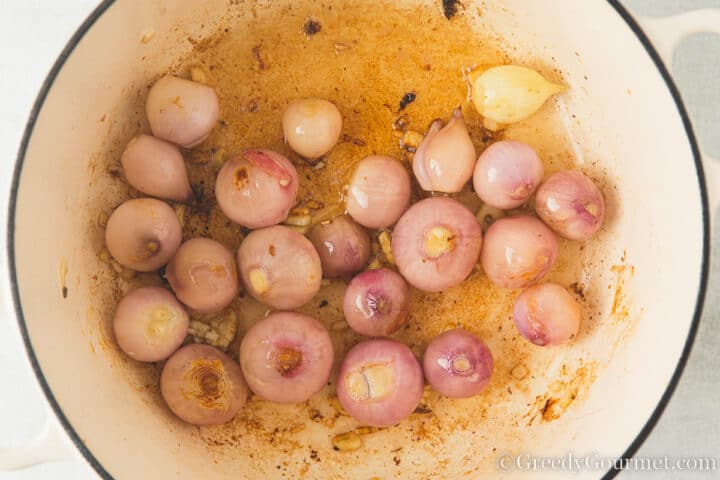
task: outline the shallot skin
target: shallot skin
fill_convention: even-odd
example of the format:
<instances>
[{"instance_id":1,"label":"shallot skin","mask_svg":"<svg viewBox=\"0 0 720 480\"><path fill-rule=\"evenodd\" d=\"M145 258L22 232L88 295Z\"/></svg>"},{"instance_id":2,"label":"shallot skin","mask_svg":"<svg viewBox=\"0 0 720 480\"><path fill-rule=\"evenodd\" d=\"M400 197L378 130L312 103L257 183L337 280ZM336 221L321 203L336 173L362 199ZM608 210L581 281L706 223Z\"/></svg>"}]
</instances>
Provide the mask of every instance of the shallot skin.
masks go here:
<instances>
[{"instance_id":1,"label":"shallot skin","mask_svg":"<svg viewBox=\"0 0 720 480\"><path fill-rule=\"evenodd\" d=\"M222 352L210 346L198 344L190 344L175 352L164 365L160 381L161 393L167 405L174 414L187 423L200 426L217 425L229 422L246 403L248 395L248 388L239 365Z\"/></svg>"},{"instance_id":2,"label":"shallot skin","mask_svg":"<svg viewBox=\"0 0 720 480\"><path fill-rule=\"evenodd\" d=\"M390 335L407 323L410 310L410 293L408 285L402 277L393 270L385 269L378 269L364 272L353 278L346 290L343 301L343 312L347 322L353 330L362 335L375 337Z\"/></svg>"},{"instance_id":3,"label":"shallot skin","mask_svg":"<svg viewBox=\"0 0 720 480\"><path fill-rule=\"evenodd\" d=\"M288 106L283 115L282 122L285 139L293 150L300 155L309 159L315 159L324 155L330 151L337 142L342 131L342 117L340 112L334 104L326 100L315 98L296 100Z\"/></svg>"},{"instance_id":4,"label":"shallot skin","mask_svg":"<svg viewBox=\"0 0 720 480\"><path fill-rule=\"evenodd\" d=\"M276 312L261 320L252 327L243 338L240 348L240 363L251 390L264 399L280 403L296 403L305 401L324 387L330 376L333 363L333 346L328 332L318 320L303 314L292 312Z\"/></svg>"},{"instance_id":5,"label":"shallot skin","mask_svg":"<svg viewBox=\"0 0 720 480\"><path fill-rule=\"evenodd\" d=\"M239 293L239 283L236 263L232 252L219 242L205 238L197 238L186 241L182 244L166 269L166 277L172 289L180 301L197 312L204 314L216 313L226 308Z\"/></svg>"},{"instance_id":6,"label":"shallot skin","mask_svg":"<svg viewBox=\"0 0 720 480\"><path fill-rule=\"evenodd\" d=\"M217 176L215 187L215 193L218 204L225 215L233 221L248 228L255 229L278 224L287 218L290 210L295 203L299 185L298 173L292 163L284 156L271 150L263 149L251 149L225 163Z\"/></svg>"},{"instance_id":7,"label":"shallot skin","mask_svg":"<svg viewBox=\"0 0 720 480\"><path fill-rule=\"evenodd\" d=\"M213 88L199 83L171 76L164 76L155 83L150 90L146 103L146 113L153 135L186 148L192 148L205 140L217 122L219 114L219 105L218 98Z\"/></svg>"},{"instance_id":8,"label":"shallot skin","mask_svg":"<svg viewBox=\"0 0 720 480\"><path fill-rule=\"evenodd\" d=\"M347 211L356 222L369 228L385 228L395 223L407 209L410 203L411 187L410 176L400 162L389 157L379 156L370 156L360 161L350 183L347 195L346 204Z\"/></svg>"},{"instance_id":9,"label":"shallot skin","mask_svg":"<svg viewBox=\"0 0 720 480\"><path fill-rule=\"evenodd\" d=\"M388 339L375 339L361 342L348 351L340 367L337 382L337 394L340 404L353 418L364 424L380 428L396 425L413 413L421 401L424 385L422 368L411 350L404 344Z\"/></svg>"},{"instance_id":10,"label":"shallot skin","mask_svg":"<svg viewBox=\"0 0 720 480\"><path fill-rule=\"evenodd\" d=\"M522 336L532 343L539 346L565 344L578 335L582 317L580 306L566 289L559 285L552 283L545 283L525 289L517 298L514 306L513 315L514 322Z\"/></svg>"},{"instance_id":11,"label":"shallot skin","mask_svg":"<svg viewBox=\"0 0 720 480\"><path fill-rule=\"evenodd\" d=\"M566 170L551 175L539 188L535 200L535 207L538 215L547 225L564 238L577 241L585 241L593 237L603 224L606 209L603 195L593 181L578 171Z\"/></svg>"},{"instance_id":12,"label":"shallot skin","mask_svg":"<svg viewBox=\"0 0 720 480\"><path fill-rule=\"evenodd\" d=\"M553 232L539 220L533 217L522 215L511 217L501 218L491 225L485 235L483 248L480 256L483 269L488 278L496 285L503 288L522 288L535 284L547 274L554 264L557 257L558 249L557 241Z\"/></svg>"},{"instance_id":13,"label":"shallot skin","mask_svg":"<svg viewBox=\"0 0 720 480\"><path fill-rule=\"evenodd\" d=\"M180 245L182 238L181 226L173 209L166 203L159 200L146 198L128 200L119 206L112 214L108 220L105 233L106 244L110 253L117 262L123 266L137 271L146 272L154 271L168 263Z\"/></svg>"},{"instance_id":14,"label":"shallot skin","mask_svg":"<svg viewBox=\"0 0 720 480\"><path fill-rule=\"evenodd\" d=\"M368 234L365 229L358 224L347 215L341 215L331 220L330 223L316 225L310 233L308 237L316 249L320 257L324 276L328 278L334 278L352 274L363 269L368 262L371 252L371 242Z\"/></svg>"},{"instance_id":15,"label":"shallot skin","mask_svg":"<svg viewBox=\"0 0 720 480\"><path fill-rule=\"evenodd\" d=\"M501 141L493 144L484 151L480 156L474 170L473 181L475 191L484 202L493 207L505 210L516 208L527 202L543 179L544 169L542 161L534 150L528 145L520 142L510 141Z\"/></svg>"},{"instance_id":16,"label":"shallot skin","mask_svg":"<svg viewBox=\"0 0 720 480\"><path fill-rule=\"evenodd\" d=\"M129 142L121 157L121 161L125 177L129 184L144 194L151 196L179 202L187 202L191 199L193 194L190 184L185 163L180 151L175 145L160 139L147 135L139 135Z\"/></svg>"},{"instance_id":17,"label":"shallot skin","mask_svg":"<svg viewBox=\"0 0 720 480\"><path fill-rule=\"evenodd\" d=\"M437 120L432 124L429 131L417 149L413 161L413 169L416 179L423 190L448 193L455 193L461 191L473 175L473 170L477 157L476 151L464 121L462 111L459 107L453 113L451 120L443 127L441 121Z\"/></svg>"},{"instance_id":18,"label":"shallot skin","mask_svg":"<svg viewBox=\"0 0 720 480\"><path fill-rule=\"evenodd\" d=\"M413 205L399 220L393 232L392 241L392 249L398 269L405 279L416 288L429 292L438 292L457 285L468 277L477 261L483 241L481 228L474 215L465 207L455 200L444 197L436 197L423 200Z\"/></svg>"},{"instance_id":19,"label":"shallot skin","mask_svg":"<svg viewBox=\"0 0 720 480\"><path fill-rule=\"evenodd\" d=\"M489 383L493 370L493 357L488 347L480 339L463 329L455 329L444 332L429 343L423 358L423 363L425 375L432 388L442 395L453 398L469 398L482 392Z\"/></svg>"},{"instance_id":20,"label":"shallot skin","mask_svg":"<svg viewBox=\"0 0 720 480\"><path fill-rule=\"evenodd\" d=\"M273 226L253 231L242 241L237 256L241 277L248 293L257 300L275 309L286 310L297 308L308 302L320 289L322 278L322 270L320 257L310 241L298 232L283 226Z\"/></svg>"},{"instance_id":21,"label":"shallot skin","mask_svg":"<svg viewBox=\"0 0 720 480\"><path fill-rule=\"evenodd\" d=\"M164 360L180 347L187 335L189 323L189 316L184 308L170 292L160 287L148 286L134 290L121 299L116 308L113 321L113 328L116 340L121 349L129 356L137 361L154 362Z\"/></svg>"}]
</instances>

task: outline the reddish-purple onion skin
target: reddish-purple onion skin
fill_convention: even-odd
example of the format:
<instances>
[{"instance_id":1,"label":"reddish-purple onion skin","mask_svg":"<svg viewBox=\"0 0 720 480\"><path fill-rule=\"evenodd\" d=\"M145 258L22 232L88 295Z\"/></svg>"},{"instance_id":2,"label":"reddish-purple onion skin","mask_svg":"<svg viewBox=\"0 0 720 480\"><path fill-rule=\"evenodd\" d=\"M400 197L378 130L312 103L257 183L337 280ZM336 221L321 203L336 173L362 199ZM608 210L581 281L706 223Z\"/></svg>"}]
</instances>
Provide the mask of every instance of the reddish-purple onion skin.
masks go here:
<instances>
[{"instance_id":1,"label":"reddish-purple onion skin","mask_svg":"<svg viewBox=\"0 0 720 480\"><path fill-rule=\"evenodd\" d=\"M386 269L364 271L353 278L345 292L343 303L343 311L346 321L353 330L362 335L373 337L389 336L407 323L410 307L410 290L402 276L392 270Z\"/></svg>"},{"instance_id":2,"label":"reddish-purple onion skin","mask_svg":"<svg viewBox=\"0 0 720 480\"><path fill-rule=\"evenodd\" d=\"M182 240L182 233L180 224L174 211L167 203L159 200L146 198L128 200L115 209L107 222L105 234L106 244L110 253L117 262L123 266L137 271L146 272L157 270L168 262L176 252Z\"/></svg>"},{"instance_id":3,"label":"reddish-purple onion skin","mask_svg":"<svg viewBox=\"0 0 720 480\"><path fill-rule=\"evenodd\" d=\"M423 291L438 292L457 285L467 278L477 261L482 243L482 232L480 226L472 212L455 200L444 197L436 197L423 200L413 205L399 220L393 232L392 241L392 248L399 271L410 284Z\"/></svg>"},{"instance_id":4,"label":"reddish-purple onion skin","mask_svg":"<svg viewBox=\"0 0 720 480\"><path fill-rule=\"evenodd\" d=\"M340 215L327 224L319 224L313 228L308 237L319 254L324 277L333 278L349 275L361 270L367 265L371 252L371 243L370 238L366 230L347 215Z\"/></svg>"},{"instance_id":5,"label":"reddish-purple onion skin","mask_svg":"<svg viewBox=\"0 0 720 480\"><path fill-rule=\"evenodd\" d=\"M205 140L217 122L219 114L219 105L218 98L213 88L199 83L171 76L164 76L155 83L149 92L146 104L146 113L153 135L186 148L192 148Z\"/></svg>"},{"instance_id":6,"label":"reddish-purple onion skin","mask_svg":"<svg viewBox=\"0 0 720 480\"><path fill-rule=\"evenodd\" d=\"M544 169L542 161L535 151L528 145L521 142L511 141L499 141L486 149L480 156L474 170L473 181L475 191L484 202L493 207L504 210L516 208L527 202L543 179Z\"/></svg>"},{"instance_id":7,"label":"reddish-purple onion skin","mask_svg":"<svg viewBox=\"0 0 720 480\"><path fill-rule=\"evenodd\" d=\"M499 219L485 232L483 249L480 256L483 269L488 278L496 285L503 288L523 288L534 284L541 280L550 270L554 264L557 257L558 247L554 233L539 220L533 217L521 215Z\"/></svg>"},{"instance_id":8,"label":"reddish-purple onion skin","mask_svg":"<svg viewBox=\"0 0 720 480\"><path fill-rule=\"evenodd\" d=\"M122 155L121 160L125 177L129 184L146 195L179 202L188 202L192 197L192 191L183 157L177 146L163 140L144 134L131 139Z\"/></svg>"},{"instance_id":9,"label":"reddish-purple onion skin","mask_svg":"<svg viewBox=\"0 0 720 480\"><path fill-rule=\"evenodd\" d=\"M532 343L539 346L564 344L576 337L579 331L582 318L581 308L569 292L561 286L553 283L545 283L525 289L517 298L514 306L513 317L515 324L522 336Z\"/></svg>"},{"instance_id":10,"label":"reddish-purple onion skin","mask_svg":"<svg viewBox=\"0 0 720 480\"><path fill-rule=\"evenodd\" d=\"M436 120L417 149L413 161L413 171L422 190L450 193L460 192L473 175L473 168L477 158L476 150L467 130L461 108L456 108L451 119L444 127L440 120Z\"/></svg>"},{"instance_id":11,"label":"reddish-purple onion skin","mask_svg":"<svg viewBox=\"0 0 720 480\"><path fill-rule=\"evenodd\" d=\"M114 315L113 326L116 340L121 349L130 357L136 360L146 362L157 362L165 359L178 349L187 336L189 321L189 317L185 309L169 291L159 287L148 286L139 288L128 293L118 304Z\"/></svg>"},{"instance_id":12,"label":"reddish-purple onion skin","mask_svg":"<svg viewBox=\"0 0 720 480\"><path fill-rule=\"evenodd\" d=\"M233 221L248 228L255 229L278 224L287 218L290 210L295 203L299 185L298 173L292 163L284 156L271 150L263 149L246 150L240 155L226 162L218 174L215 187L216 200L223 212Z\"/></svg>"},{"instance_id":13,"label":"reddish-purple onion skin","mask_svg":"<svg viewBox=\"0 0 720 480\"><path fill-rule=\"evenodd\" d=\"M355 419L364 424L380 428L396 425L413 413L421 401L424 384L422 368L411 350L404 344L388 339L374 339L361 342L348 351L339 370L337 384L337 396L342 407Z\"/></svg>"},{"instance_id":14,"label":"reddish-purple onion skin","mask_svg":"<svg viewBox=\"0 0 720 480\"><path fill-rule=\"evenodd\" d=\"M293 312L276 312L255 324L247 333L243 339L240 348L240 363L246 379L252 391L265 399L280 403L295 403L305 401L323 388L329 378L333 363L333 347L329 334L320 322L309 316Z\"/></svg>"},{"instance_id":15,"label":"reddish-purple onion skin","mask_svg":"<svg viewBox=\"0 0 720 480\"><path fill-rule=\"evenodd\" d=\"M389 157L379 156L370 156L360 161L352 178L347 194L346 205L347 211L356 222L369 228L379 229L388 227L396 222L409 206L411 190L409 174L400 162Z\"/></svg>"},{"instance_id":16,"label":"reddish-purple onion skin","mask_svg":"<svg viewBox=\"0 0 720 480\"><path fill-rule=\"evenodd\" d=\"M237 296L239 292L239 283L236 263L232 252L218 242L207 238L195 238L183 243L167 267L165 275L172 289L180 301L193 310L205 314L216 313L227 307Z\"/></svg>"},{"instance_id":17,"label":"reddish-purple onion skin","mask_svg":"<svg viewBox=\"0 0 720 480\"><path fill-rule=\"evenodd\" d=\"M275 226L253 231L243 240L237 255L241 278L248 293L257 300L273 308L280 310L289 310L302 306L315 296L320 289L322 278L321 259L310 241L298 232L283 226Z\"/></svg>"},{"instance_id":18,"label":"reddish-purple onion skin","mask_svg":"<svg viewBox=\"0 0 720 480\"><path fill-rule=\"evenodd\" d=\"M482 340L463 329L454 329L443 333L429 343L423 358L423 364L426 379L433 389L442 395L453 398L469 398L482 392L490 381L493 370L493 358L489 349Z\"/></svg>"},{"instance_id":19,"label":"reddish-purple onion skin","mask_svg":"<svg viewBox=\"0 0 720 480\"><path fill-rule=\"evenodd\" d=\"M565 170L552 175L539 187L535 201L535 208L538 215L546 224L561 236L569 240L582 241L588 240L596 234L602 225L605 217L605 202L602 194L594 182L580 172L572 170Z\"/></svg>"},{"instance_id":20,"label":"reddish-purple onion skin","mask_svg":"<svg viewBox=\"0 0 720 480\"><path fill-rule=\"evenodd\" d=\"M177 351L166 362L161 375L160 384L162 395L170 410L183 421L197 426L217 425L229 422L246 403L248 395L248 388L239 365L222 352L210 346L198 344L190 344Z\"/></svg>"}]
</instances>

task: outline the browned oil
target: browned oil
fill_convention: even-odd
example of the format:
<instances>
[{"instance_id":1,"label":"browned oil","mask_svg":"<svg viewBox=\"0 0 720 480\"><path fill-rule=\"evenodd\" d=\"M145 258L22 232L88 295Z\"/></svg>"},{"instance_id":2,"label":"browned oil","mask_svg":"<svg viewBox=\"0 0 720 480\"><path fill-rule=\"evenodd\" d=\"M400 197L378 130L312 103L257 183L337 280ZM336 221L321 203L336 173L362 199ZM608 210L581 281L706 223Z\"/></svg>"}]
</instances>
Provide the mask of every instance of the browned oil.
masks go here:
<instances>
[{"instance_id":1,"label":"browned oil","mask_svg":"<svg viewBox=\"0 0 720 480\"><path fill-rule=\"evenodd\" d=\"M187 209L184 237L211 237L236 250L245 233L222 214L214 200L214 178L225 160L247 148L271 148L289 156L301 177L298 207L307 207L314 216L343 212L342 193L358 161L370 154L390 155L410 169L413 154L401 148L396 129L400 116L406 128L423 133L435 118L448 119L453 109L461 105L479 154L491 142L503 137L522 140L537 148L549 172L573 166L573 154L561 117L551 101L535 116L498 134L487 132L469 100L463 72L472 66L520 62L532 65L554 81L563 82L560 73L521 57L500 39L470 26L461 9L449 20L438 3L402 9L389 2L368 0L341 2L234 2L220 32L199 42L173 73L187 77L191 66L200 66L219 95L221 110L219 125L204 143L187 154L190 176L198 201ZM278 405L253 398L230 425L198 428L196 435L206 442L214 462L243 462L261 478L342 478L347 468L359 468L370 461L398 478L435 478L449 463L455 471L478 471L498 451L511 450L517 438L527 438L526 429L551 417L543 414L550 407L533 382L544 376L556 353L531 346L517 334L510 315L516 291L495 288L478 267L462 285L436 295L414 291L409 325L393 336L421 356L427 342L448 328L462 327L482 337L494 353L495 369L490 386L483 394L468 400L449 400L427 390L419 411L401 425L362 436L364 446L355 453L333 451L332 437L359 426L340 409L334 396L334 377L324 390L302 405ZM343 114L343 139L317 166L295 155L282 140L281 115L290 101L305 97L322 97L335 103ZM598 326L593 319L597 297L582 279L582 273L594 262L589 248L561 240L559 260L549 278L566 285L574 284L586 316L582 336ZM330 281L301 311L316 317L330 329L336 351L335 372L346 350L362 339L344 323L340 304L346 280ZM237 359L237 345L244 332L267 313L267 308L244 296L233 305L239 319L238 337L227 352ZM595 380L586 370L575 376L573 369L554 379L573 387L572 401L561 403L565 408ZM457 197L476 212L481 204L469 189ZM448 451L462 446L472 436L473 451ZM551 403L553 417L563 414ZM149 390L156 374L150 374ZM422 195L415 187L415 199Z\"/></svg>"}]
</instances>

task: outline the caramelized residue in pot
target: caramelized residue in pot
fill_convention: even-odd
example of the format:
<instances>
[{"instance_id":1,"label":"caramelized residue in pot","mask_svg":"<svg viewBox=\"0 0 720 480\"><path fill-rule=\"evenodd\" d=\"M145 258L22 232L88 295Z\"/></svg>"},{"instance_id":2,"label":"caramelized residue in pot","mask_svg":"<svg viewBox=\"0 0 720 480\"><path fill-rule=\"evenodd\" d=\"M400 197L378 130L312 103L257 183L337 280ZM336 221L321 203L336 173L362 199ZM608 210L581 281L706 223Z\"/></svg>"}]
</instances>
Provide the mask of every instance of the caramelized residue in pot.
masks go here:
<instances>
[{"instance_id":1,"label":"caramelized residue in pot","mask_svg":"<svg viewBox=\"0 0 720 480\"><path fill-rule=\"evenodd\" d=\"M221 108L220 123L205 142L185 154L197 202L181 209L184 238L211 237L235 250L248 231L232 223L215 204L214 179L224 162L248 148L270 148L287 155L299 171L300 189L295 214L310 215L315 224L343 212L342 195L358 161L369 155L389 155L404 164L411 174L412 150L402 140L424 132L436 118L448 119L460 104L478 153L499 138L523 140L533 146L545 162L546 174L573 166L574 156L558 107L551 101L537 115L498 134L485 130L469 99L463 72L476 65L523 63L538 69L549 79L562 83L562 73L519 56L491 33L472 28L458 2L437 0L431 7L401 8L391 2L366 0L349 2L293 2L233 1L222 29L208 39L193 39L194 51L179 63L173 74L185 77L196 76L217 91ZM465 283L439 294L414 291L408 325L394 336L421 356L428 341L447 329L462 327L484 338L494 355L495 368L489 388L479 396L465 400L444 399L427 387L420 408L406 421L395 427L364 432L358 444L357 424L343 411L334 395L334 376L345 351L362 339L345 324L341 309L346 280L324 281L320 293L299 311L316 317L330 330L336 354L333 374L327 387L302 405L277 405L252 397L231 424L197 429L196 435L207 444L214 461L248 463L250 469L277 478L332 478L373 458L373 463L409 476L417 457L436 458L436 473L452 462L455 472L466 466L469 473L492 461L494 452L513 449L518 438L527 439L528 415L550 421L581 398L595 379L594 367L584 365L583 348L539 349L520 338L512 322L512 304L518 292L493 287L478 265ZM343 134L337 146L323 158L309 163L292 152L283 140L281 116L290 101L305 97L321 97L336 103L343 116ZM597 313L600 284L595 284L596 240L581 244L560 240L560 254L549 279L574 288L585 317L579 340L601 325ZM244 294L231 306L237 320L237 337L225 350L237 360L239 341L250 326L265 315L268 309ZM469 187L455 197L477 213L481 204ZM471 435L474 451L444 452L441 447L449 442L457 448ZM577 372L572 376L553 370L559 356ZM374 262L393 267L376 240ZM351 431L350 448L339 448L333 437ZM557 378L569 393L554 395L545 389ZM606 188L593 164L582 169ZM361 443L363 455L351 456L341 450L355 450ZM427 195L414 185L413 201ZM211 319L196 317L193 321L211 323Z\"/></svg>"}]
</instances>

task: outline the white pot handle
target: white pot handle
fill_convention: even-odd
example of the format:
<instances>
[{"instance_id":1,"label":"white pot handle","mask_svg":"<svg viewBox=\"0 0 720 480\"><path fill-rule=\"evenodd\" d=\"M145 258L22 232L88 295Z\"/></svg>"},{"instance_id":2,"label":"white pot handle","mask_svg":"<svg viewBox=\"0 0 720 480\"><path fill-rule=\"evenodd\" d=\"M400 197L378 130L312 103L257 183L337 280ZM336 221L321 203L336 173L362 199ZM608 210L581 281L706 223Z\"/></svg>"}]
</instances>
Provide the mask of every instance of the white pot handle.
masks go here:
<instances>
[{"instance_id":1,"label":"white pot handle","mask_svg":"<svg viewBox=\"0 0 720 480\"><path fill-rule=\"evenodd\" d=\"M648 36L668 69L672 69L674 53L680 43L689 36L698 33L708 32L720 34L720 9L702 9L667 17L655 18L641 18L640 22L645 32ZM720 203L720 162L703 153L702 155L708 193L711 220Z\"/></svg>"},{"instance_id":2,"label":"white pot handle","mask_svg":"<svg viewBox=\"0 0 720 480\"><path fill-rule=\"evenodd\" d=\"M4 448L0 448L0 478L4 471L16 470L50 462L74 460L80 457L61 426L59 421L46 402L45 422L40 433L34 438L22 445ZM6 262L0 261L0 315L8 319L13 319L17 318L11 297L9 275ZM5 235L5 228L0 228L0 234ZM16 336L20 337L19 330Z\"/></svg>"},{"instance_id":3,"label":"white pot handle","mask_svg":"<svg viewBox=\"0 0 720 480\"><path fill-rule=\"evenodd\" d=\"M45 424L41 433L27 444L20 446L0 449L0 472L20 469L51 462L72 460L77 458L74 448L70 444L69 440L52 413L48 413Z\"/></svg>"}]
</instances>

